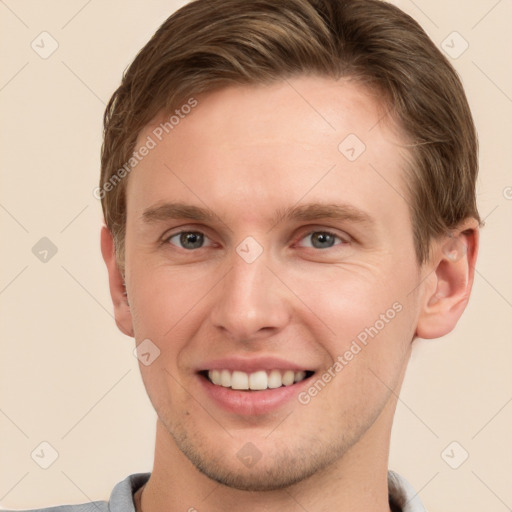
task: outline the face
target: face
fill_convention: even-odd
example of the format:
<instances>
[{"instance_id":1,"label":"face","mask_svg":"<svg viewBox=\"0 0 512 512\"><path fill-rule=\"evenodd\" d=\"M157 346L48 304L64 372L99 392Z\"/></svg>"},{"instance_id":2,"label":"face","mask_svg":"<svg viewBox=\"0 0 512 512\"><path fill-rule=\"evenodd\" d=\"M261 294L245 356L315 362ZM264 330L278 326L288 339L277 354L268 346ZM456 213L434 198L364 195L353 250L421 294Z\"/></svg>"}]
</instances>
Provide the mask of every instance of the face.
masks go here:
<instances>
[{"instance_id":1,"label":"face","mask_svg":"<svg viewBox=\"0 0 512 512\"><path fill-rule=\"evenodd\" d=\"M339 464L359 447L368 446L390 426L394 401L392 390L400 385L415 330L422 291L414 249L411 219L404 184L405 155L399 135L385 119L379 100L354 82L305 77L266 86L231 87L196 98L199 104L159 142L153 133L163 119L157 119L139 135L139 147L151 136L158 143L129 176L127 189L126 280L134 335L138 344L148 338L161 354L141 370L145 386L168 438L201 471L213 479L239 489L263 490L283 487Z\"/></svg>"}]
</instances>

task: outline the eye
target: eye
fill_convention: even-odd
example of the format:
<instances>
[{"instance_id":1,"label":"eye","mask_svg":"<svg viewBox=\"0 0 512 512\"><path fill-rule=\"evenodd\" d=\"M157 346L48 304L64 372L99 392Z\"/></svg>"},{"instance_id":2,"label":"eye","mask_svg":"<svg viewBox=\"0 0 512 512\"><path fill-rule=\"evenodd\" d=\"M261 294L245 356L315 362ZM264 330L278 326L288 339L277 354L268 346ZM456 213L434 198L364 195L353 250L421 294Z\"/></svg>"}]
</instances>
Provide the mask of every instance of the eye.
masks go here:
<instances>
[{"instance_id":1,"label":"eye","mask_svg":"<svg viewBox=\"0 0 512 512\"><path fill-rule=\"evenodd\" d=\"M180 247L184 249L191 250L198 249L203 247L212 245L211 241L201 232L189 231L184 231L175 234L169 237L166 241L176 246Z\"/></svg>"},{"instance_id":2,"label":"eye","mask_svg":"<svg viewBox=\"0 0 512 512\"><path fill-rule=\"evenodd\" d=\"M327 249L339 244L343 242L340 237L337 236L332 233L323 231L317 231L310 233L300 240L299 245L303 247L308 247L318 249Z\"/></svg>"}]
</instances>

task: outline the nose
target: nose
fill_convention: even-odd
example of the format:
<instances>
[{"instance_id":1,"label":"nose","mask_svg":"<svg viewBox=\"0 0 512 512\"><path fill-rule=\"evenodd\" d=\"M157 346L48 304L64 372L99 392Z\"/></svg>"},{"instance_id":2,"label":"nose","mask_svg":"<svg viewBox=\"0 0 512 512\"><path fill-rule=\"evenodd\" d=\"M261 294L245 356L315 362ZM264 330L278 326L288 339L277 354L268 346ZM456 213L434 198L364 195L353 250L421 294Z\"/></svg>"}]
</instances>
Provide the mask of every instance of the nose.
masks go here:
<instances>
[{"instance_id":1,"label":"nose","mask_svg":"<svg viewBox=\"0 0 512 512\"><path fill-rule=\"evenodd\" d=\"M262 257L251 263L247 263L235 253L233 260L233 266L219 286L219 291L215 297L215 303L211 311L211 320L215 327L221 330L235 341L248 341L260 339L270 336L280 331L290 322L291 314L291 303L286 289L267 265L266 259Z\"/></svg>"}]
</instances>

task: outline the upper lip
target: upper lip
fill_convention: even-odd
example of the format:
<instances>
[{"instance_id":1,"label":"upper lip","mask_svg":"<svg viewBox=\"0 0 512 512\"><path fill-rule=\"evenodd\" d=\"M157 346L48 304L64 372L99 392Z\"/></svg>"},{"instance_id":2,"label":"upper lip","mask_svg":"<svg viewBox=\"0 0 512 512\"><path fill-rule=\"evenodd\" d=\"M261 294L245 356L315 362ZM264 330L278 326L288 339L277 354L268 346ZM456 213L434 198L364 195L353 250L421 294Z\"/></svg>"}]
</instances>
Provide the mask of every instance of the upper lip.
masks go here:
<instances>
[{"instance_id":1,"label":"upper lip","mask_svg":"<svg viewBox=\"0 0 512 512\"><path fill-rule=\"evenodd\" d=\"M300 364L284 359L272 356L259 357L237 356L232 356L213 360L203 363L198 369L199 372L207 370L221 370L226 369L232 371L242 371L248 373L254 372L260 370L266 370L268 371L276 369L281 370L291 370L296 372L301 371L313 371L310 366Z\"/></svg>"}]
</instances>

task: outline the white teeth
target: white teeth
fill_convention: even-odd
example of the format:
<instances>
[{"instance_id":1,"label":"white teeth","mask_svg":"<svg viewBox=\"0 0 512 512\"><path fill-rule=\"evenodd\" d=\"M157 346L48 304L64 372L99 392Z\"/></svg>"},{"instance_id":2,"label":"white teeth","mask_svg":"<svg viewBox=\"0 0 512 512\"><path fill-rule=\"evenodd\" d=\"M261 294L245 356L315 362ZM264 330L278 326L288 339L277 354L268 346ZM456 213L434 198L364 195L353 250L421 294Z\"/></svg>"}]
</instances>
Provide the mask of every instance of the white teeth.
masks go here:
<instances>
[{"instance_id":1,"label":"white teeth","mask_svg":"<svg viewBox=\"0 0 512 512\"><path fill-rule=\"evenodd\" d=\"M272 389L281 387L282 385L282 381L281 372L278 370L272 370L269 375L268 378L268 388Z\"/></svg>"},{"instance_id":2,"label":"white teeth","mask_svg":"<svg viewBox=\"0 0 512 512\"><path fill-rule=\"evenodd\" d=\"M265 371L257 371L249 375L249 388L252 390L263 390L267 388L267 381L268 383L267 375Z\"/></svg>"},{"instance_id":3,"label":"white teeth","mask_svg":"<svg viewBox=\"0 0 512 512\"><path fill-rule=\"evenodd\" d=\"M221 375L219 370L212 370L209 374L209 376L212 382L217 385L221 385Z\"/></svg>"},{"instance_id":4,"label":"white teeth","mask_svg":"<svg viewBox=\"0 0 512 512\"><path fill-rule=\"evenodd\" d=\"M222 370L221 373L221 380L220 385L224 387L231 387L231 374L229 370Z\"/></svg>"},{"instance_id":5,"label":"white teeth","mask_svg":"<svg viewBox=\"0 0 512 512\"><path fill-rule=\"evenodd\" d=\"M306 376L306 372L304 371L299 371L301 372L296 372L294 376L294 382L299 382L303 380Z\"/></svg>"},{"instance_id":6,"label":"white teeth","mask_svg":"<svg viewBox=\"0 0 512 512\"><path fill-rule=\"evenodd\" d=\"M285 372L282 378L282 381L283 385L288 386L294 383L294 372L290 370L289 370Z\"/></svg>"},{"instance_id":7,"label":"white teeth","mask_svg":"<svg viewBox=\"0 0 512 512\"><path fill-rule=\"evenodd\" d=\"M239 390L245 390L249 389L249 377L247 373L239 371L234 371L231 376L231 388Z\"/></svg>"},{"instance_id":8,"label":"white teeth","mask_svg":"<svg viewBox=\"0 0 512 512\"><path fill-rule=\"evenodd\" d=\"M249 374L241 371L235 371L231 372L226 369L222 370L212 370L208 371L208 377L213 384L231 388L237 390L257 390L274 389L283 386L288 386L301 381L306 377L306 371L301 371L295 372L291 370L282 371L275 369L267 373L264 369Z\"/></svg>"}]
</instances>

